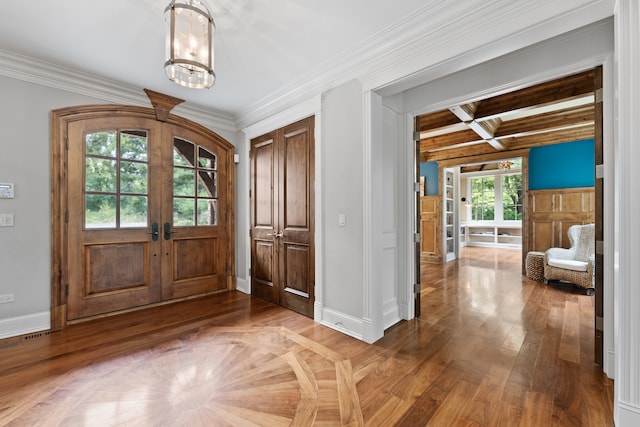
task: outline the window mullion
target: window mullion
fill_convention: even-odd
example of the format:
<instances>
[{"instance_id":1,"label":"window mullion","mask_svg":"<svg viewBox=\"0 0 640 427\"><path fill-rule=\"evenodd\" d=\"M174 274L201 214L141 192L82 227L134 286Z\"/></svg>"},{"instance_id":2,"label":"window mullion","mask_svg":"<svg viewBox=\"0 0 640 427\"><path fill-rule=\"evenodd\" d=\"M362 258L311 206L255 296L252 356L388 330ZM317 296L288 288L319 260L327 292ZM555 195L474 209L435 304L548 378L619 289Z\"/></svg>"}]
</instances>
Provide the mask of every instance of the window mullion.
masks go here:
<instances>
[{"instance_id":1,"label":"window mullion","mask_svg":"<svg viewBox=\"0 0 640 427\"><path fill-rule=\"evenodd\" d=\"M495 200L494 221L504 221L503 211L504 213L503 204L503 198L502 175L494 175L494 188Z\"/></svg>"}]
</instances>

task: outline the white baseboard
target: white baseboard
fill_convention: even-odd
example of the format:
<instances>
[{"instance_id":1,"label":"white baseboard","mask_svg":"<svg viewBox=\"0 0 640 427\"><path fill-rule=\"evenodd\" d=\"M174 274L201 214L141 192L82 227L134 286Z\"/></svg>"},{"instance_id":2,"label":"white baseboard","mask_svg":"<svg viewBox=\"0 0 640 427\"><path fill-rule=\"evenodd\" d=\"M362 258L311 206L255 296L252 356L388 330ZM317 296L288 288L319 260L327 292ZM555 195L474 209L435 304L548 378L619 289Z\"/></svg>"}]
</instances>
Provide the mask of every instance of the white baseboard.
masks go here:
<instances>
[{"instance_id":1,"label":"white baseboard","mask_svg":"<svg viewBox=\"0 0 640 427\"><path fill-rule=\"evenodd\" d=\"M5 319L0 319L0 339L33 333L50 329L50 320L51 316L49 311L36 313L33 314L20 316Z\"/></svg>"},{"instance_id":2,"label":"white baseboard","mask_svg":"<svg viewBox=\"0 0 640 427\"><path fill-rule=\"evenodd\" d=\"M612 379L615 379L615 353L613 349L609 348L606 352L605 355L606 359L604 361L604 371L607 376Z\"/></svg>"},{"instance_id":3,"label":"white baseboard","mask_svg":"<svg viewBox=\"0 0 640 427\"><path fill-rule=\"evenodd\" d=\"M331 309L320 307L320 319L315 319L321 324L335 330L360 340L364 340L364 327L363 320L351 316Z\"/></svg>"},{"instance_id":4,"label":"white baseboard","mask_svg":"<svg viewBox=\"0 0 640 427\"><path fill-rule=\"evenodd\" d=\"M385 330L394 325L402 320L400 313L400 309L397 302L397 298L392 298L394 299L388 301L384 304L383 311L384 315L383 316L384 328Z\"/></svg>"},{"instance_id":5,"label":"white baseboard","mask_svg":"<svg viewBox=\"0 0 640 427\"><path fill-rule=\"evenodd\" d=\"M250 283L250 281L242 278L236 277L236 290L237 290L246 294L251 294Z\"/></svg>"},{"instance_id":6,"label":"white baseboard","mask_svg":"<svg viewBox=\"0 0 640 427\"><path fill-rule=\"evenodd\" d=\"M640 407L624 402L619 402L619 408L618 419L616 425L623 427L640 426Z\"/></svg>"}]
</instances>

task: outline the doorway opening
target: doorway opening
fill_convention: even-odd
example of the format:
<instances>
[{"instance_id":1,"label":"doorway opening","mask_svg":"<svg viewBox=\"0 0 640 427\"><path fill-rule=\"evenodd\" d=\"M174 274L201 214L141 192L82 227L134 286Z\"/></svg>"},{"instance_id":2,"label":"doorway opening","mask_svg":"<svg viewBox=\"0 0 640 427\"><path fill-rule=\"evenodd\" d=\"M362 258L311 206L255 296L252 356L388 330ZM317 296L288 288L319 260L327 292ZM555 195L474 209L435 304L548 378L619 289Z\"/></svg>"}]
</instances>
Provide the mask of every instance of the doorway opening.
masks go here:
<instances>
[{"instance_id":1,"label":"doorway opening","mask_svg":"<svg viewBox=\"0 0 640 427\"><path fill-rule=\"evenodd\" d=\"M595 223L600 232L595 240L602 241L602 193L597 188L603 184L594 176L595 165L602 163L602 98L598 91L602 86L602 68L598 67L575 74L508 93L455 105L443 110L417 116L415 128L420 137L420 164L436 163L437 194L426 196L438 198L443 207L436 213L435 223L441 224L436 236L435 253L421 254L421 261L445 264L458 257L450 255L449 239L453 238L453 244L459 253L464 245L515 245L518 240L522 248L521 269L525 273L524 256L531 251L544 251L552 247L568 247L567 230L573 224ZM513 198L502 190L513 182L505 182L506 170L514 166L519 157L521 177L520 198L516 189ZM596 319L602 315L602 278L596 278ZM454 170L453 215L449 215L448 173ZM596 362L602 364L602 334L596 327ZM541 182L537 174L557 180L539 187L531 185L530 178ZM559 152L569 152L542 159L545 168L540 168L540 152L548 156L550 147ZM486 168L491 163L499 172L491 173L473 171L468 168ZM491 217L496 220L495 213L500 213L500 223L481 223ZM466 167L466 180L464 188L458 183ZM448 229L452 217L456 234L452 236ZM504 212L517 214L511 219L505 219ZM503 200L517 200L507 208ZM496 198L496 187L501 188L501 194ZM430 236L421 236L421 240L431 241ZM565 183L577 177L578 182ZM463 228L461 218L467 219ZM501 176L497 185L495 176ZM602 263L599 269L602 276Z\"/></svg>"}]
</instances>

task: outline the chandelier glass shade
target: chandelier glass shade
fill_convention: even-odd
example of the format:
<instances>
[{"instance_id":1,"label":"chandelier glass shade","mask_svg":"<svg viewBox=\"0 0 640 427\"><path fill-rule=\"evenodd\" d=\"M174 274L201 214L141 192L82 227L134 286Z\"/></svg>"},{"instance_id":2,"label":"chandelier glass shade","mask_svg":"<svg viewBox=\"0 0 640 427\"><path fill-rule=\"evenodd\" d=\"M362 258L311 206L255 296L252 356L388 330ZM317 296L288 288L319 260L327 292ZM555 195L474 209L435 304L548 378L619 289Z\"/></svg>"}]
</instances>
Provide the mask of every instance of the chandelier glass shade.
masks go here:
<instances>
[{"instance_id":1,"label":"chandelier glass shade","mask_svg":"<svg viewBox=\"0 0 640 427\"><path fill-rule=\"evenodd\" d=\"M166 61L164 65L165 73L169 79L182 86L190 88L210 88L215 83L215 75L213 67L214 59L213 45L215 26L212 16L206 6L198 0L172 0L164 12L167 25L166 42Z\"/></svg>"},{"instance_id":2,"label":"chandelier glass shade","mask_svg":"<svg viewBox=\"0 0 640 427\"><path fill-rule=\"evenodd\" d=\"M498 162L498 166L499 170L503 172L507 172L510 171L513 163L509 160L506 160Z\"/></svg>"}]
</instances>

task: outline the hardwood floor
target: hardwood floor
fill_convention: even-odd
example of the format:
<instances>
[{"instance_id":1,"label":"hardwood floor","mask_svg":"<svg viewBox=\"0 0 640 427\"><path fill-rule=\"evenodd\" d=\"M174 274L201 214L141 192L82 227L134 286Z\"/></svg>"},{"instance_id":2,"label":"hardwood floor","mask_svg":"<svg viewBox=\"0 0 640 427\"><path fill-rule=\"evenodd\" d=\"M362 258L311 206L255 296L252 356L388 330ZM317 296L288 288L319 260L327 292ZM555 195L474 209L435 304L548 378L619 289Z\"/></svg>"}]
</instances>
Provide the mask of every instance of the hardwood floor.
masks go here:
<instances>
[{"instance_id":1,"label":"hardwood floor","mask_svg":"<svg viewBox=\"0 0 640 427\"><path fill-rule=\"evenodd\" d=\"M237 291L73 325L61 332L19 339L0 340L0 426L277 426L282 425L463 426L605 426L612 425L612 384L593 363L593 299L571 288L547 286L521 276L519 250L464 248L463 257L444 266L423 266L422 317L391 327L379 342L369 345L317 324L303 316Z\"/></svg>"}]
</instances>

